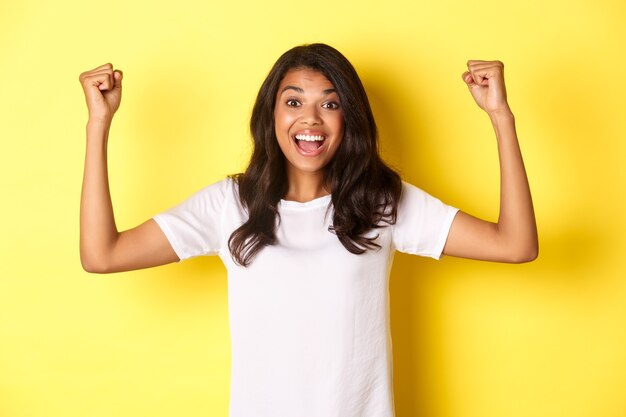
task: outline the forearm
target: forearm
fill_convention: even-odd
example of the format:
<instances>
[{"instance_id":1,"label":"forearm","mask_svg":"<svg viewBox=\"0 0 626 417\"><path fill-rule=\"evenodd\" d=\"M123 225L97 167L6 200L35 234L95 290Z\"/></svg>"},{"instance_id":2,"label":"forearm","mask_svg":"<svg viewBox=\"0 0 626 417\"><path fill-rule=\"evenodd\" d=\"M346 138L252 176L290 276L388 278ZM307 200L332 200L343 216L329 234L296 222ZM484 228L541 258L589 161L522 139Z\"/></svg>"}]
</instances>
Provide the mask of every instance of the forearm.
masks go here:
<instances>
[{"instance_id":1,"label":"forearm","mask_svg":"<svg viewBox=\"0 0 626 417\"><path fill-rule=\"evenodd\" d=\"M443 252L448 255L492 261L517 263L532 261L538 254L537 232L530 190L515 129L515 119L507 103L503 72L504 64L499 61L470 60L467 64L469 69L461 75L478 106L488 113L496 134L500 166L501 185L500 196L500 210L498 222L494 223L477 218L460 211L453 221Z\"/></svg>"},{"instance_id":2,"label":"forearm","mask_svg":"<svg viewBox=\"0 0 626 417\"><path fill-rule=\"evenodd\" d=\"M117 228L115 223L109 187L107 163L107 148L110 123L89 121L86 128L87 132L87 139L84 172L81 197L80 216L80 251L81 261L85 270L94 271L102 269L106 263L106 257L113 247L118 236Z\"/></svg>"},{"instance_id":3,"label":"forearm","mask_svg":"<svg viewBox=\"0 0 626 417\"><path fill-rule=\"evenodd\" d=\"M497 225L499 241L510 250L513 257L522 260L532 260L537 256L538 248L538 243L536 223L530 189L515 128L515 121L512 113L509 109L489 115L495 131L497 140L500 165L500 211Z\"/></svg>"}]
</instances>

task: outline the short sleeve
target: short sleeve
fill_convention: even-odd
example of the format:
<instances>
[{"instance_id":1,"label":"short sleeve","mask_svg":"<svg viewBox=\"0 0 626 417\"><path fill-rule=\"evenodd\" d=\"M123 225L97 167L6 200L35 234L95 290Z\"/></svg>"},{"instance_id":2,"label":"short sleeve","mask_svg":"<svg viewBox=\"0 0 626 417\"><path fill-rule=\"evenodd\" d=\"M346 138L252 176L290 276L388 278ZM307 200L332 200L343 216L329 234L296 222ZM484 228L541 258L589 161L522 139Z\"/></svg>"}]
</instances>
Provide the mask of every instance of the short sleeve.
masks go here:
<instances>
[{"instance_id":1,"label":"short sleeve","mask_svg":"<svg viewBox=\"0 0 626 417\"><path fill-rule=\"evenodd\" d=\"M447 239L450 228L458 209L445 204L422 190L403 181L402 195L399 202L397 220L393 228L393 243L396 250L405 253L429 257L436 259L440 258Z\"/></svg>"},{"instance_id":2,"label":"short sleeve","mask_svg":"<svg viewBox=\"0 0 626 417\"><path fill-rule=\"evenodd\" d=\"M181 261L190 258L203 255L214 255L220 251L222 243L222 211L224 206L228 188L231 184L231 179L228 178L210 185L198 191L177 205L152 217L163 232Z\"/></svg>"}]
</instances>

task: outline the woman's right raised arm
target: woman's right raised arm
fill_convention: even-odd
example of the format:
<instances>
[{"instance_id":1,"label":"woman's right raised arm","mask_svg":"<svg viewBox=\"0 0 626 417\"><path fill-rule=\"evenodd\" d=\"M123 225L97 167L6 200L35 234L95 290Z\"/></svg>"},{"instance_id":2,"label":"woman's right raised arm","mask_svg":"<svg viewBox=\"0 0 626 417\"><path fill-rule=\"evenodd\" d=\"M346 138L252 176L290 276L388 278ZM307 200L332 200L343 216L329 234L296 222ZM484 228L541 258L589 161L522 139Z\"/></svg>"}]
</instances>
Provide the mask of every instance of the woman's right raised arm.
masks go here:
<instances>
[{"instance_id":1,"label":"woman's right raised arm","mask_svg":"<svg viewBox=\"0 0 626 417\"><path fill-rule=\"evenodd\" d=\"M89 115L87 126L87 142L80 211L80 252L81 264L86 271L96 273L108 273L140 269L175 262L179 259L159 226L151 219L136 227L122 232L118 232L115 222L109 188L107 164L107 142L112 119L120 104L122 84L122 71L113 70L112 64L106 64L89 71L82 73L79 78L85 94Z\"/></svg>"}]
</instances>

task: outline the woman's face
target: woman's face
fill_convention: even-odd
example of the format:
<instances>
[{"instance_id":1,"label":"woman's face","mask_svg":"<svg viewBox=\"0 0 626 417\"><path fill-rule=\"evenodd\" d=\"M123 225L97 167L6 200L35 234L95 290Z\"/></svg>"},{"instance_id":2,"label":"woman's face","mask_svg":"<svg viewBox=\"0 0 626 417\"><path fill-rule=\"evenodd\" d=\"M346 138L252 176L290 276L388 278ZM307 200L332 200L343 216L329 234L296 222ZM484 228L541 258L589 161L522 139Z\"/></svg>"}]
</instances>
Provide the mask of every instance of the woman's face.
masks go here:
<instances>
[{"instance_id":1,"label":"woman's face","mask_svg":"<svg viewBox=\"0 0 626 417\"><path fill-rule=\"evenodd\" d=\"M309 69L296 69L288 71L278 88L274 113L276 135L280 147L287 160L287 168L291 173L304 172L321 172L335 154L342 140L344 131L344 119L343 112L337 93L329 80L322 73Z\"/></svg>"}]
</instances>

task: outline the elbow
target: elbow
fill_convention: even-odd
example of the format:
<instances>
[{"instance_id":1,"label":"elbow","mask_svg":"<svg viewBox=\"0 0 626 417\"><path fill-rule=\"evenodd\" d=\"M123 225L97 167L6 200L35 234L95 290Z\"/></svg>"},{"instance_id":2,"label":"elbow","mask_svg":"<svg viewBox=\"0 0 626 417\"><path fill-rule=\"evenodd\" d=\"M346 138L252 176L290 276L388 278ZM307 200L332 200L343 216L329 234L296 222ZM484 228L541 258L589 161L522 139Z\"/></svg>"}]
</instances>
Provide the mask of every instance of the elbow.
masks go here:
<instances>
[{"instance_id":1,"label":"elbow","mask_svg":"<svg viewBox=\"0 0 626 417\"><path fill-rule=\"evenodd\" d=\"M95 263L86 262L81 260L81 264L83 268L83 270L89 273L96 274L103 274L107 273L106 268L103 267Z\"/></svg>"},{"instance_id":2,"label":"elbow","mask_svg":"<svg viewBox=\"0 0 626 417\"><path fill-rule=\"evenodd\" d=\"M536 243L523 248L517 250L509 256L508 261L509 263L513 263L518 264L531 262L537 259L539 252L538 246Z\"/></svg>"},{"instance_id":3,"label":"elbow","mask_svg":"<svg viewBox=\"0 0 626 417\"><path fill-rule=\"evenodd\" d=\"M519 264L532 262L533 261L538 257L538 252L530 252L526 254L521 254L517 256L510 258L509 263Z\"/></svg>"},{"instance_id":4,"label":"elbow","mask_svg":"<svg viewBox=\"0 0 626 417\"><path fill-rule=\"evenodd\" d=\"M112 272L110 269L101 257L93 256L87 256L81 253L80 259L83 270L89 273L98 274L104 274Z\"/></svg>"}]
</instances>

